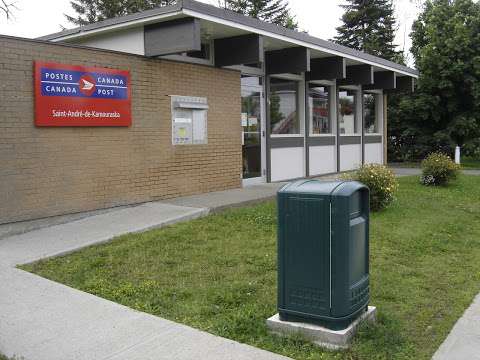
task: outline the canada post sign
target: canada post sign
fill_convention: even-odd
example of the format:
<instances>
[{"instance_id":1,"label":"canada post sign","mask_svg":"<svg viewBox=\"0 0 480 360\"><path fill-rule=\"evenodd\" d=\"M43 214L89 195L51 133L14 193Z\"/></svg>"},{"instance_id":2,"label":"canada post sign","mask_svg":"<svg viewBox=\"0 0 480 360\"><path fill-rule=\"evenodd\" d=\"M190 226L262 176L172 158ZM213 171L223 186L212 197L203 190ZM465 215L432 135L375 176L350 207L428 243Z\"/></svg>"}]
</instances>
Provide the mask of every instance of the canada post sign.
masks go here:
<instances>
[{"instance_id":1,"label":"canada post sign","mask_svg":"<svg viewBox=\"0 0 480 360\"><path fill-rule=\"evenodd\" d=\"M130 73L126 71L49 63L35 62L35 125L40 126L131 126L131 119Z\"/></svg>"}]
</instances>

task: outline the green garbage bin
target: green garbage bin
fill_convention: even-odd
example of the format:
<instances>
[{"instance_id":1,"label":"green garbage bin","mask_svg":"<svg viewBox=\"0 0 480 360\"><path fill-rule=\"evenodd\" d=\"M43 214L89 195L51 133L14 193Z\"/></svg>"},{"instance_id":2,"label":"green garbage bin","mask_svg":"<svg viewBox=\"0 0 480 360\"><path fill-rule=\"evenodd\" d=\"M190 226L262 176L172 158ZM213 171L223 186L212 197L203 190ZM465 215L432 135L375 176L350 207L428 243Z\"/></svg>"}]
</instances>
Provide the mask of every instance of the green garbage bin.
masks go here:
<instances>
[{"instance_id":1,"label":"green garbage bin","mask_svg":"<svg viewBox=\"0 0 480 360\"><path fill-rule=\"evenodd\" d=\"M315 180L301 180L286 185L279 190L278 195L278 310L281 321L298 321L321 325L334 330L344 329L357 317L368 308L369 296L369 188L357 181L342 181L326 182Z\"/></svg>"}]
</instances>

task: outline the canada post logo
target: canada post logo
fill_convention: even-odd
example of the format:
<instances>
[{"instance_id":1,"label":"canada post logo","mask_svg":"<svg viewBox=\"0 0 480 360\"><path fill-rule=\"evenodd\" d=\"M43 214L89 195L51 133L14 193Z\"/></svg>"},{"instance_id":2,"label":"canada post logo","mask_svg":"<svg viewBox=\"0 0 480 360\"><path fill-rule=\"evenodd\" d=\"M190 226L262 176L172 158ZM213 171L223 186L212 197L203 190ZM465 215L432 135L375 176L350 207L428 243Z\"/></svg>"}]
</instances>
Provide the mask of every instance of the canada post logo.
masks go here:
<instances>
[{"instance_id":1,"label":"canada post logo","mask_svg":"<svg viewBox=\"0 0 480 360\"><path fill-rule=\"evenodd\" d=\"M34 61L35 107L35 126L130 126L132 121L131 106L130 71L106 68L91 67Z\"/></svg>"},{"instance_id":2,"label":"canada post logo","mask_svg":"<svg viewBox=\"0 0 480 360\"><path fill-rule=\"evenodd\" d=\"M45 68L41 68L41 91L43 96L56 96L100 98L111 99L126 99L128 95L127 80L125 76L120 75L96 72L88 73L80 71L73 71Z\"/></svg>"}]
</instances>

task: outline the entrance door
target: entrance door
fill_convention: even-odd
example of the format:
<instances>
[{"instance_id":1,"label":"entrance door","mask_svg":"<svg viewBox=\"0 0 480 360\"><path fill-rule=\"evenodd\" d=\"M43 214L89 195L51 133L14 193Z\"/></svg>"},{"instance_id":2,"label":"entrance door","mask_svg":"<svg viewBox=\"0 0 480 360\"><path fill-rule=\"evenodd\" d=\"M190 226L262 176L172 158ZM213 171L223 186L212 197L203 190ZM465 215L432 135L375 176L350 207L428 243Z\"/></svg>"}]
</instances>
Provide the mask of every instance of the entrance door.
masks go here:
<instances>
[{"instance_id":1,"label":"entrance door","mask_svg":"<svg viewBox=\"0 0 480 360\"><path fill-rule=\"evenodd\" d=\"M262 154L263 130L263 88L258 77L242 77L242 94L241 115L242 137L243 169L243 186L250 185L261 182L264 182Z\"/></svg>"}]
</instances>

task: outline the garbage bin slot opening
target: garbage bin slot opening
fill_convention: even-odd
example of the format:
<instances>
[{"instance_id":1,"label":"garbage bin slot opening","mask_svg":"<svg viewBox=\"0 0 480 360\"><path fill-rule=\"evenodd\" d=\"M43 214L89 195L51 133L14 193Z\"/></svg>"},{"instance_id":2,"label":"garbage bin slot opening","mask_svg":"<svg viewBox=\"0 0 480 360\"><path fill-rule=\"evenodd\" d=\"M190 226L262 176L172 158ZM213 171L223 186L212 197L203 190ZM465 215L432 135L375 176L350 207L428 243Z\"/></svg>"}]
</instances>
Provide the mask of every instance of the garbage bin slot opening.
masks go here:
<instances>
[{"instance_id":1,"label":"garbage bin slot opening","mask_svg":"<svg viewBox=\"0 0 480 360\"><path fill-rule=\"evenodd\" d=\"M363 217L358 217L350 221L349 251L350 257L350 283L353 284L359 282L368 272L368 265L366 257L367 256L366 247L366 219Z\"/></svg>"}]
</instances>

